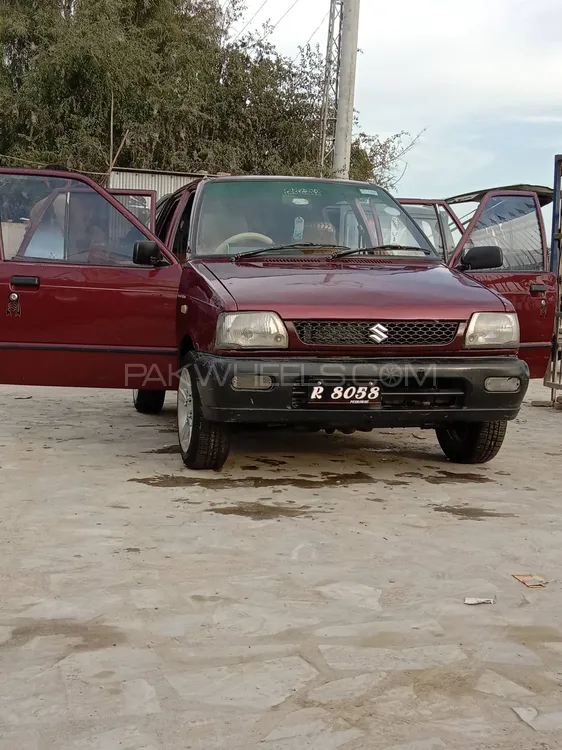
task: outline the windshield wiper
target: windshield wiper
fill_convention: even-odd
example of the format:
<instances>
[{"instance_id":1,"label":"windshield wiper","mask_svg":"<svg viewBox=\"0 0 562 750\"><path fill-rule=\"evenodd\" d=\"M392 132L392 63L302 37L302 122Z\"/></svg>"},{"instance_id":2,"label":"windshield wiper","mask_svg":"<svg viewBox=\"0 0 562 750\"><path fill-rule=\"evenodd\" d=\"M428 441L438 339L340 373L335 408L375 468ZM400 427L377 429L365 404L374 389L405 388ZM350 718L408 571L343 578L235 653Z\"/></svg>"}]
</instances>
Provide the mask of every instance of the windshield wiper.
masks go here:
<instances>
[{"instance_id":1,"label":"windshield wiper","mask_svg":"<svg viewBox=\"0 0 562 750\"><path fill-rule=\"evenodd\" d=\"M347 246L331 244L301 242L291 244L270 246L263 248L234 255L232 260L237 260L242 258L246 258L274 252L293 249L310 248L340 249L346 251L351 251L351 249Z\"/></svg>"},{"instance_id":2,"label":"windshield wiper","mask_svg":"<svg viewBox=\"0 0 562 750\"><path fill-rule=\"evenodd\" d=\"M331 259L346 257L363 253L376 253L380 251L405 250L412 251L425 254L427 257L434 254L429 250L415 246L409 246L394 244L386 244L378 246L364 248L350 249L341 252L335 253L331 256Z\"/></svg>"}]
</instances>

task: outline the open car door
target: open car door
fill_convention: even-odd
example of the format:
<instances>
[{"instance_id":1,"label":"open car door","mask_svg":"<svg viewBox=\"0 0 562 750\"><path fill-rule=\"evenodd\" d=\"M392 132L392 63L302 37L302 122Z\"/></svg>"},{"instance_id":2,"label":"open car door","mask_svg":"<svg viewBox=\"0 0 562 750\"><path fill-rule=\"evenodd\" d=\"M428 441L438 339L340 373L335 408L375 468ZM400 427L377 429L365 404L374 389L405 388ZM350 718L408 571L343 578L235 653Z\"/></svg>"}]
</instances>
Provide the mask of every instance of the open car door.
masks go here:
<instances>
[{"instance_id":1,"label":"open car door","mask_svg":"<svg viewBox=\"0 0 562 750\"><path fill-rule=\"evenodd\" d=\"M177 367L176 310L181 268L175 259L143 223L110 193L78 173L0 169L0 313L0 384L6 384L122 388L173 388L173 375ZM139 266L133 261L135 246L144 241L156 243L158 262Z\"/></svg>"},{"instance_id":2,"label":"open car door","mask_svg":"<svg viewBox=\"0 0 562 750\"><path fill-rule=\"evenodd\" d=\"M153 233L155 233L155 226L157 199L156 191L141 190L109 189L107 192L112 195L131 213L146 227Z\"/></svg>"},{"instance_id":3,"label":"open car door","mask_svg":"<svg viewBox=\"0 0 562 750\"><path fill-rule=\"evenodd\" d=\"M429 215L438 217L428 237L442 253L444 261L453 268L460 268L464 251L475 246L496 246L501 248L503 255L503 265L501 269L485 271L464 271L484 285L510 300L518 314L521 330L521 342L520 357L528 363L532 378L543 378L547 370L551 354L556 304L556 276L549 272L547 243L541 208L548 203L548 187L529 190L501 188L496 190L458 196L444 201L410 200L401 201L428 234L428 227L423 222ZM465 229L450 206L478 201L479 206ZM433 212L423 217L420 211ZM454 249L451 242L459 238Z\"/></svg>"}]
</instances>

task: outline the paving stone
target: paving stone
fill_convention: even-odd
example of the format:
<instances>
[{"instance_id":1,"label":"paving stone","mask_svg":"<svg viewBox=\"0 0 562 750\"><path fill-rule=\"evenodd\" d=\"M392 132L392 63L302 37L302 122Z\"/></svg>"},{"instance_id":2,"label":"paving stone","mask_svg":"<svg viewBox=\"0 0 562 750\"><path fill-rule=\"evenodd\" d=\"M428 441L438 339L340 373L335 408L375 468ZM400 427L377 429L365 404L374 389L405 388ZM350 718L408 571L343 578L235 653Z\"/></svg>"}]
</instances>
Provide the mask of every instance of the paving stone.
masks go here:
<instances>
[{"instance_id":1,"label":"paving stone","mask_svg":"<svg viewBox=\"0 0 562 750\"><path fill-rule=\"evenodd\" d=\"M403 709L406 704L416 699L416 695L413 684L392 688L384 692L376 698L377 707L378 706L384 705L385 711L394 710L398 711Z\"/></svg>"},{"instance_id":2,"label":"paving stone","mask_svg":"<svg viewBox=\"0 0 562 750\"><path fill-rule=\"evenodd\" d=\"M347 700L359 697L363 695L372 687L383 681L387 677L386 673L381 673L377 675L367 674L333 681L314 689L308 693L308 699L319 703L327 703Z\"/></svg>"},{"instance_id":3,"label":"paving stone","mask_svg":"<svg viewBox=\"0 0 562 750\"><path fill-rule=\"evenodd\" d=\"M276 730L267 737L260 745L265 750L336 750L362 737L363 733L358 729L332 730L323 722L310 722L298 725L286 730Z\"/></svg>"},{"instance_id":4,"label":"paving stone","mask_svg":"<svg viewBox=\"0 0 562 750\"><path fill-rule=\"evenodd\" d=\"M139 588L137 589L132 589L130 593L132 601L133 601L137 609L154 609L165 604L169 601L169 597L165 591L158 589Z\"/></svg>"},{"instance_id":5,"label":"paving stone","mask_svg":"<svg viewBox=\"0 0 562 750\"><path fill-rule=\"evenodd\" d=\"M39 731L32 729L12 730L5 727L0 727L0 747L4 750L46 750L41 738Z\"/></svg>"},{"instance_id":6,"label":"paving stone","mask_svg":"<svg viewBox=\"0 0 562 750\"><path fill-rule=\"evenodd\" d=\"M59 668L65 679L79 679L85 682L97 683L111 681L118 682L139 678L143 673L160 665L160 660L158 656L153 650L145 648L135 648L127 646L118 646L110 648L94 651L75 652L60 662ZM97 677L101 674L102 678Z\"/></svg>"},{"instance_id":7,"label":"paving stone","mask_svg":"<svg viewBox=\"0 0 562 750\"><path fill-rule=\"evenodd\" d=\"M206 643L200 644L190 643L189 647L176 646L165 649L166 660L182 664L197 665L201 662L207 662L209 666L227 664L233 660L250 661L270 661L277 658L295 655L299 648L298 644L290 643L270 644L253 642L226 646L211 646Z\"/></svg>"},{"instance_id":8,"label":"paving stone","mask_svg":"<svg viewBox=\"0 0 562 750\"><path fill-rule=\"evenodd\" d=\"M325 638L365 637L374 636L387 633L401 635L409 635L413 637L417 634L443 635L443 630L439 623L434 620L420 621L383 621L330 626L319 629L314 632L314 636Z\"/></svg>"},{"instance_id":9,"label":"paving stone","mask_svg":"<svg viewBox=\"0 0 562 750\"><path fill-rule=\"evenodd\" d=\"M177 691L183 699L196 703L258 709L265 709L278 704L318 675L317 671L298 657L288 657L272 661L206 669L198 672L194 671L173 672L169 670L164 671L165 677Z\"/></svg>"},{"instance_id":10,"label":"paving stone","mask_svg":"<svg viewBox=\"0 0 562 750\"><path fill-rule=\"evenodd\" d=\"M513 711L518 715L520 719L537 731L542 732L558 731L562 729L562 711L540 712L535 707L513 707Z\"/></svg>"},{"instance_id":11,"label":"paving stone","mask_svg":"<svg viewBox=\"0 0 562 750\"><path fill-rule=\"evenodd\" d=\"M561 551L554 541L562 528L559 485L562 466L544 445L559 445L560 425L524 405L523 420L510 426L510 437L495 463L460 472L444 463L432 434L420 446L412 430L334 437L282 433L243 435L222 474L185 471L178 456L150 453L172 440L173 406L150 420L132 410L128 393L1 388L0 579L3 599L0 638L0 750L407 750L472 750L553 750L561 744L562 588L555 583L532 592L511 579L510 573L537 570L555 579ZM285 518L259 525L243 517L208 513L214 507L246 508L248 502L321 509L306 519ZM437 503L454 514L459 506L503 505L508 498L517 517L458 524L432 508ZM335 665L353 670L316 670L305 660L319 642ZM464 596L498 596L496 607L467 608ZM170 487L142 485L129 479L170 477ZM386 483L400 473L411 474L409 487L391 487ZM385 456L360 451L365 446L388 451ZM537 685L537 697L518 692ZM525 723L511 707L524 708ZM533 397L540 397L540 386L533 384ZM14 396L34 395L31 403Z\"/></svg>"},{"instance_id":12,"label":"paving stone","mask_svg":"<svg viewBox=\"0 0 562 750\"><path fill-rule=\"evenodd\" d=\"M282 723L266 736L265 741L276 741L307 737L311 736L315 737L329 729L329 714L325 711L310 711L304 710L292 713L285 717Z\"/></svg>"},{"instance_id":13,"label":"paving stone","mask_svg":"<svg viewBox=\"0 0 562 750\"><path fill-rule=\"evenodd\" d=\"M377 610L381 610L382 606L379 601L383 591L363 584L343 582L339 582L320 587L316 590L325 598L338 600L347 606Z\"/></svg>"},{"instance_id":14,"label":"paving stone","mask_svg":"<svg viewBox=\"0 0 562 750\"><path fill-rule=\"evenodd\" d=\"M0 626L0 645L7 643L11 639L12 629L11 627L4 626Z\"/></svg>"},{"instance_id":15,"label":"paving stone","mask_svg":"<svg viewBox=\"0 0 562 750\"><path fill-rule=\"evenodd\" d=\"M384 750L446 750L446 744L439 738L432 738L427 740L417 740L409 743L389 746Z\"/></svg>"},{"instance_id":16,"label":"paving stone","mask_svg":"<svg viewBox=\"0 0 562 750\"><path fill-rule=\"evenodd\" d=\"M543 644L542 644L550 650L559 654L562 656L562 643L560 642L547 642Z\"/></svg>"},{"instance_id":17,"label":"paving stone","mask_svg":"<svg viewBox=\"0 0 562 750\"><path fill-rule=\"evenodd\" d=\"M538 655L526 647L520 644L508 642L488 642L477 645L475 648L477 658L484 662L502 663L513 665L540 666L542 662Z\"/></svg>"},{"instance_id":18,"label":"paving stone","mask_svg":"<svg viewBox=\"0 0 562 750\"><path fill-rule=\"evenodd\" d=\"M68 717L68 704L65 686L59 671L55 668L45 671L41 674L28 677L30 670L26 670L21 674L13 674L2 670L2 686L0 694L0 726L33 728L39 724L50 725L65 721ZM4 747L0 741L0 747Z\"/></svg>"},{"instance_id":19,"label":"paving stone","mask_svg":"<svg viewBox=\"0 0 562 750\"><path fill-rule=\"evenodd\" d=\"M410 648L399 650L342 646L323 646L319 647L327 662L332 668L343 670L372 671L370 672L401 670L419 670L448 665L465 660L466 656L458 646L451 645Z\"/></svg>"},{"instance_id":20,"label":"paving stone","mask_svg":"<svg viewBox=\"0 0 562 750\"><path fill-rule=\"evenodd\" d=\"M98 734L83 737L60 746L60 750L162 750L162 747L155 734L142 732L135 725L122 727Z\"/></svg>"},{"instance_id":21,"label":"paving stone","mask_svg":"<svg viewBox=\"0 0 562 750\"><path fill-rule=\"evenodd\" d=\"M318 619L303 615L303 605L281 607L274 601L268 605L254 606L243 604L237 604L217 609L212 618L213 627L215 631L225 630L243 635L275 635L289 629L313 627L318 625ZM310 614L310 607L305 608Z\"/></svg>"},{"instance_id":22,"label":"paving stone","mask_svg":"<svg viewBox=\"0 0 562 750\"><path fill-rule=\"evenodd\" d=\"M161 709L157 696L155 688L144 679L137 679L124 682L122 685L123 695L123 713L127 714L144 715L160 713Z\"/></svg>"},{"instance_id":23,"label":"paving stone","mask_svg":"<svg viewBox=\"0 0 562 750\"><path fill-rule=\"evenodd\" d=\"M490 670L486 670L480 677L475 685L475 689L480 692L493 695L500 697L509 698L533 695L531 691L512 681Z\"/></svg>"}]
</instances>

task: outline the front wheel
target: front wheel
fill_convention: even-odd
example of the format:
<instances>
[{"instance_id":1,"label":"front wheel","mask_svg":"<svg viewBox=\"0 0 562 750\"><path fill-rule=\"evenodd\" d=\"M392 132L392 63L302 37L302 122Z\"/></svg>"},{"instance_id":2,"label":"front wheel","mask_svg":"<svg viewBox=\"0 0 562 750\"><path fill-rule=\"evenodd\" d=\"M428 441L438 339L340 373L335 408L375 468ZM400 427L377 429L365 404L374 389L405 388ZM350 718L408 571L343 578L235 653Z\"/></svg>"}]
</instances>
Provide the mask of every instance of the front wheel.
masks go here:
<instances>
[{"instance_id":1,"label":"front wheel","mask_svg":"<svg viewBox=\"0 0 562 750\"><path fill-rule=\"evenodd\" d=\"M188 361L182 367L180 372L178 392L178 436L182 458L187 468L194 470L212 470L219 471L227 460L230 448L230 432L226 425L205 419L202 413L201 403L196 382L196 373Z\"/></svg>"},{"instance_id":2,"label":"front wheel","mask_svg":"<svg viewBox=\"0 0 562 750\"><path fill-rule=\"evenodd\" d=\"M164 406L166 391L162 390L133 390L133 401L135 408L139 413L146 414L155 415L160 413Z\"/></svg>"},{"instance_id":3,"label":"front wheel","mask_svg":"<svg viewBox=\"0 0 562 750\"><path fill-rule=\"evenodd\" d=\"M436 435L443 452L452 462L462 464L480 464L489 462L496 457L505 439L507 428L507 421L487 422L459 424L436 428Z\"/></svg>"}]
</instances>

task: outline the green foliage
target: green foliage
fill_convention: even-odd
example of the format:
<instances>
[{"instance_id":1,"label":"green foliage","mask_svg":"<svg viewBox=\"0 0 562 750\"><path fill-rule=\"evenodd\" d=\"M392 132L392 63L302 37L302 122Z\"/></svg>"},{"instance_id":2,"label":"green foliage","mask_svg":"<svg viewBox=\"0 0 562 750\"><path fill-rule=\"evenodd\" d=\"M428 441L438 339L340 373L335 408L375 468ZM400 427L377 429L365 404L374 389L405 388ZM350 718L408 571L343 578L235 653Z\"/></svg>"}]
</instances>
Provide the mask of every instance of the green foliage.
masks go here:
<instances>
[{"instance_id":1,"label":"green foliage","mask_svg":"<svg viewBox=\"0 0 562 750\"><path fill-rule=\"evenodd\" d=\"M259 33L236 38L231 29L241 25L241 0L229 3L226 15L218 0L0 0L0 40L4 52L0 72L0 151L2 163L63 163L77 170L105 173L110 164L110 110L114 101L114 150L122 143L118 164L126 167L191 171L318 175L321 91L323 80L323 60L317 49L304 48L297 62L282 57ZM352 176L392 184L405 133L385 141L361 135L353 145Z\"/></svg>"}]
</instances>

